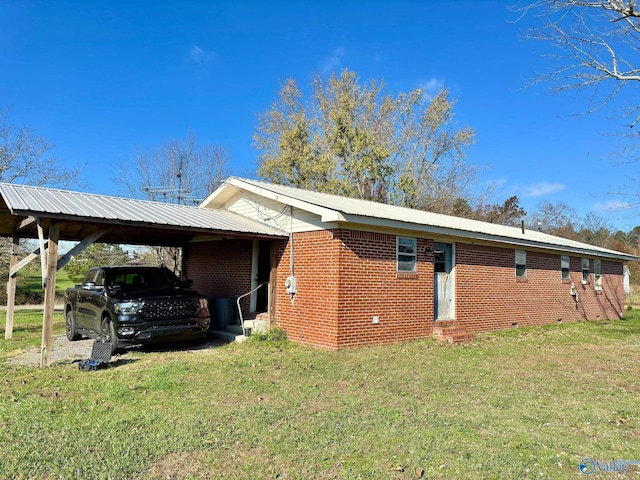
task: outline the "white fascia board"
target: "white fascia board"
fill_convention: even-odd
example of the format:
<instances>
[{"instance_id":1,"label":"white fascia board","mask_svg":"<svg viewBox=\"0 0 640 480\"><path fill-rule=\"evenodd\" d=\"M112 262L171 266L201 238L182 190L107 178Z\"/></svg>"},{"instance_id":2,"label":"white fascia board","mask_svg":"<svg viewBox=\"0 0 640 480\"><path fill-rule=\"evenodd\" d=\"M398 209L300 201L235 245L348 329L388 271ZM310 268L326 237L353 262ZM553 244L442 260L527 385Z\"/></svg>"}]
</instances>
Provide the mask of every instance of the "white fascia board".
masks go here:
<instances>
[{"instance_id":1,"label":"white fascia board","mask_svg":"<svg viewBox=\"0 0 640 480\"><path fill-rule=\"evenodd\" d=\"M344 221L360 226L359 230L367 226L412 232L418 232L438 236L449 237L507 245L525 247L564 253L568 253L614 259L622 261L637 261L638 257L620 252L618 252L584 244L584 247L564 245L537 241L526 238L526 229L523 238L510 237L495 235L479 232L460 230L423 224L407 223L399 221L347 215ZM350 228L347 224L342 228Z\"/></svg>"}]
</instances>

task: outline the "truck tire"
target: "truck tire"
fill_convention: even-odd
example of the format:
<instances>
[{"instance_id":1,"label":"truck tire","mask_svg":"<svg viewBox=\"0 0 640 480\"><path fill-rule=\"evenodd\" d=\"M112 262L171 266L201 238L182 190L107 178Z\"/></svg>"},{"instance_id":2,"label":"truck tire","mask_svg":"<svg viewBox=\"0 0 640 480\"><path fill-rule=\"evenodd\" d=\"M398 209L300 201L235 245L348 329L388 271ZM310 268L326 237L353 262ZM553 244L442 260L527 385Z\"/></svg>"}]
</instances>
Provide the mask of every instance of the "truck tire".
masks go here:
<instances>
[{"instance_id":1,"label":"truck tire","mask_svg":"<svg viewBox=\"0 0 640 480\"><path fill-rule=\"evenodd\" d=\"M66 312L65 319L65 326L67 339L70 341L76 341L83 337L76 332L76 324L75 319L71 310Z\"/></svg>"},{"instance_id":2,"label":"truck tire","mask_svg":"<svg viewBox=\"0 0 640 480\"><path fill-rule=\"evenodd\" d=\"M111 355L116 354L119 350L119 348L114 326L109 316L104 316L101 321L101 336L103 341L111 343Z\"/></svg>"}]
</instances>

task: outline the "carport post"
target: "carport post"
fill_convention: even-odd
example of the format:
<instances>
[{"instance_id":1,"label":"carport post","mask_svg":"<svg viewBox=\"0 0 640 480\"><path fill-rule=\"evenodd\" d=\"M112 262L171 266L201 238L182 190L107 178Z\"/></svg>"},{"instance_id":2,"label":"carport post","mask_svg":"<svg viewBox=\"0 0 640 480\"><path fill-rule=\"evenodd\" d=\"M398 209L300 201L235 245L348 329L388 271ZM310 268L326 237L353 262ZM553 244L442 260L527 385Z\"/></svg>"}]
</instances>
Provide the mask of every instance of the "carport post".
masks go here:
<instances>
[{"instance_id":1,"label":"carport post","mask_svg":"<svg viewBox=\"0 0 640 480\"><path fill-rule=\"evenodd\" d=\"M59 227L56 223L52 221L49 228L49 242L48 246L46 272L45 287L42 340L41 361L41 367L47 367L51 365L51 354L53 339L53 328L55 297L55 293L58 253ZM45 253L41 251L41 255Z\"/></svg>"},{"instance_id":2,"label":"carport post","mask_svg":"<svg viewBox=\"0 0 640 480\"><path fill-rule=\"evenodd\" d=\"M19 250L19 236L15 233L13 236L10 260L9 271L10 271L7 286L7 307L6 316L5 339L12 339L12 333L14 320L15 298L17 279L17 273L12 270L18 262Z\"/></svg>"}]
</instances>

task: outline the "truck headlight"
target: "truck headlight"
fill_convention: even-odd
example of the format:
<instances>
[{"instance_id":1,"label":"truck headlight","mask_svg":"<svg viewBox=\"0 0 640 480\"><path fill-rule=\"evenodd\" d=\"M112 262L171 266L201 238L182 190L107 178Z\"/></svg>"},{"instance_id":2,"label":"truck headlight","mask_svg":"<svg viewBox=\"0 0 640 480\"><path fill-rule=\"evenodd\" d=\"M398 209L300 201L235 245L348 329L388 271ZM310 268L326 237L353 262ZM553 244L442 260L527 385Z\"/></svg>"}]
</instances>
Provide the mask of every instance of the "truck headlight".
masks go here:
<instances>
[{"instance_id":1,"label":"truck headlight","mask_svg":"<svg viewBox=\"0 0 640 480\"><path fill-rule=\"evenodd\" d=\"M208 300L205 298L199 298L199 307L202 309L204 309L208 308Z\"/></svg>"},{"instance_id":2,"label":"truck headlight","mask_svg":"<svg viewBox=\"0 0 640 480\"><path fill-rule=\"evenodd\" d=\"M142 308L145 302L139 301L128 301L126 302L119 302L114 304L115 312L120 315L124 315L135 314L138 310Z\"/></svg>"}]
</instances>

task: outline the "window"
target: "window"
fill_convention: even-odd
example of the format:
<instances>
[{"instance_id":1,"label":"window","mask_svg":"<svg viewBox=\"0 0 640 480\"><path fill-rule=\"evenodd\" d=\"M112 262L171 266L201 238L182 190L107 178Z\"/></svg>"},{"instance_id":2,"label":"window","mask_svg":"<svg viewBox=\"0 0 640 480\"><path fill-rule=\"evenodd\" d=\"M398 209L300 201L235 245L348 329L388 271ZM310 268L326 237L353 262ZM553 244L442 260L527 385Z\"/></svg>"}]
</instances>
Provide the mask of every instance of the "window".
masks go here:
<instances>
[{"instance_id":1,"label":"window","mask_svg":"<svg viewBox=\"0 0 640 480\"><path fill-rule=\"evenodd\" d=\"M516 250L515 253L515 268L516 278L526 278L526 251Z\"/></svg>"},{"instance_id":2,"label":"window","mask_svg":"<svg viewBox=\"0 0 640 480\"><path fill-rule=\"evenodd\" d=\"M601 260L597 259L599 260L594 260L594 288L597 292L598 291L602 290L602 286L601 265Z\"/></svg>"},{"instance_id":3,"label":"window","mask_svg":"<svg viewBox=\"0 0 640 480\"><path fill-rule=\"evenodd\" d=\"M446 264L446 254L444 250L434 250L434 273L447 273Z\"/></svg>"},{"instance_id":4,"label":"window","mask_svg":"<svg viewBox=\"0 0 640 480\"><path fill-rule=\"evenodd\" d=\"M589 282L590 271L589 266L589 259L583 257L582 262L582 283L585 284Z\"/></svg>"},{"instance_id":5,"label":"window","mask_svg":"<svg viewBox=\"0 0 640 480\"><path fill-rule=\"evenodd\" d=\"M416 272L417 246L417 240L414 238L397 237L397 272Z\"/></svg>"},{"instance_id":6,"label":"window","mask_svg":"<svg viewBox=\"0 0 640 480\"><path fill-rule=\"evenodd\" d=\"M561 259L561 276L562 280L569 280L570 278L570 257L562 254Z\"/></svg>"}]
</instances>

